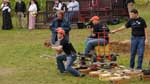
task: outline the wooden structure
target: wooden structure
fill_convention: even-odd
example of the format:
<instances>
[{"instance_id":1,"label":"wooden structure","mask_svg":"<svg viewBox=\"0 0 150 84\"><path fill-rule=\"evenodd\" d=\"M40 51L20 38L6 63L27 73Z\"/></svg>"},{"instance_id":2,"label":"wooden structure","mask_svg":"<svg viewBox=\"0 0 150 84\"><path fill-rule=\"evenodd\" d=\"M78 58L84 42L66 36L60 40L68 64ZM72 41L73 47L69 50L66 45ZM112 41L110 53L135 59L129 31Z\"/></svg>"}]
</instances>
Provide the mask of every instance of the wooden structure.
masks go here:
<instances>
[{"instance_id":1,"label":"wooden structure","mask_svg":"<svg viewBox=\"0 0 150 84\"><path fill-rule=\"evenodd\" d=\"M126 7L125 0L79 0L80 6L80 13L81 17L84 17L85 19L86 20L90 18L91 16L96 15L100 16L103 22L104 21L106 22L112 19L113 17L128 16L128 12ZM85 5L86 4L88 5Z\"/></svg>"},{"instance_id":2,"label":"wooden structure","mask_svg":"<svg viewBox=\"0 0 150 84\"><path fill-rule=\"evenodd\" d=\"M77 23L80 19L81 22L85 22L89 20L89 18L93 16L93 15L97 15L100 16L102 21L107 22L115 17L121 17L128 16L128 13L127 9L125 5L125 0L76 0L79 2L80 6L79 17L81 18L75 17L73 17L73 23ZM40 24L44 24L45 25L49 24L54 17L55 17L55 12L54 14L52 7L53 9L53 6L54 0L46 0L46 10L43 12L39 12L38 16L37 17L37 23L36 27L40 28L41 27ZM60 0L64 2L68 0Z\"/></svg>"}]
</instances>

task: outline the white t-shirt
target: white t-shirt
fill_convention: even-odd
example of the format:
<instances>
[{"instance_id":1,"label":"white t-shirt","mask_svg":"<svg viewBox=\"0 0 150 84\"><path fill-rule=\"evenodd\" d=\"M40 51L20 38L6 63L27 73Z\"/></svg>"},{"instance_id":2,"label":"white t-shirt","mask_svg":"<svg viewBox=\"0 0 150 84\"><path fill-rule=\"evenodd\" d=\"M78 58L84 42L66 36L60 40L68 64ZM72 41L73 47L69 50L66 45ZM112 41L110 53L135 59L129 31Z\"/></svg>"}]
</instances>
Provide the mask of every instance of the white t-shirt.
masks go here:
<instances>
[{"instance_id":1,"label":"white t-shirt","mask_svg":"<svg viewBox=\"0 0 150 84\"><path fill-rule=\"evenodd\" d=\"M37 8L36 4L31 4L29 7L28 11L30 12L34 12L37 13Z\"/></svg>"},{"instance_id":2,"label":"white t-shirt","mask_svg":"<svg viewBox=\"0 0 150 84\"><path fill-rule=\"evenodd\" d=\"M79 11L79 2L77 1L72 2L68 3L67 7L68 9L68 11Z\"/></svg>"}]
</instances>

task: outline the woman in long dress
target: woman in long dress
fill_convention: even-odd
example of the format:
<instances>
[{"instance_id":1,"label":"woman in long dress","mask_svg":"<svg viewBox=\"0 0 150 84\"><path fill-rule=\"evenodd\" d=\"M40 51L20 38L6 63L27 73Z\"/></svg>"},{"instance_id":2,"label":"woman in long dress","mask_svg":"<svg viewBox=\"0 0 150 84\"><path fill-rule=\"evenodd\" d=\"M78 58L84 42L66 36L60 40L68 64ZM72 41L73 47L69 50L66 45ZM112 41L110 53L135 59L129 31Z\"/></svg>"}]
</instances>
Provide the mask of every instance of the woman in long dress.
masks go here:
<instances>
[{"instance_id":1,"label":"woman in long dress","mask_svg":"<svg viewBox=\"0 0 150 84\"><path fill-rule=\"evenodd\" d=\"M29 14L29 27L28 25L29 30L31 30L35 28L35 24L37 11L37 7L35 3L35 0L31 0L31 4L29 6L29 10L28 8Z\"/></svg>"},{"instance_id":2,"label":"woman in long dress","mask_svg":"<svg viewBox=\"0 0 150 84\"><path fill-rule=\"evenodd\" d=\"M11 11L9 3L10 2L4 1L1 6L2 12L2 29L4 30L8 30L13 28L12 23L10 11L11 13Z\"/></svg>"}]
</instances>

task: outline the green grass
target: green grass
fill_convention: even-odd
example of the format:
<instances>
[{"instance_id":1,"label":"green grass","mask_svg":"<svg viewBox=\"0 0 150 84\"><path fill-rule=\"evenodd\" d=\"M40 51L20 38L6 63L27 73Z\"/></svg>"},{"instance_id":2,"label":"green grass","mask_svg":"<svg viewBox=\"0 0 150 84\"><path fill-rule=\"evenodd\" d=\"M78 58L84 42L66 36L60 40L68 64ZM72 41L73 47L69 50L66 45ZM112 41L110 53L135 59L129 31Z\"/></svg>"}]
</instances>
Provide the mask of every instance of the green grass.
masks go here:
<instances>
[{"instance_id":1,"label":"green grass","mask_svg":"<svg viewBox=\"0 0 150 84\"><path fill-rule=\"evenodd\" d=\"M53 50L45 48L43 45L43 42L48 39L49 39L50 35L50 31L48 29L40 30L36 30L30 31L26 29L20 29L15 26L14 25L14 29L9 31L4 31L0 30L0 84L71 84L110 84L107 82L103 82L99 80L96 78L92 78L87 76L83 78L76 78L71 76L70 74L62 75L57 72L56 63L54 57L55 59L55 53ZM72 29L70 36L71 41L75 47L81 53L84 49L84 44L86 37L90 34L89 30L85 29L80 29L82 30L76 29ZM111 40L123 40L130 39L130 30L125 30L112 35L111 36ZM124 54L119 52L120 56L118 59L118 63L128 67L129 63L129 53ZM149 7L148 7L143 8L137 7L140 8L140 15L145 18L148 25L149 27L150 17ZM134 78L131 82L126 84L149 84L149 81L142 81L135 79ZM39 57L46 54L52 57L49 59ZM118 25L112 26L110 26L111 30L121 26L123 23ZM145 69L147 65L147 64L145 59L144 64ZM13 24L15 24L15 18L13 18ZM1 25L1 20L0 22L0 27Z\"/></svg>"},{"instance_id":2,"label":"green grass","mask_svg":"<svg viewBox=\"0 0 150 84\"><path fill-rule=\"evenodd\" d=\"M69 74L65 75L62 75L58 74L54 57L54 51L51 50L44 47L43 44L44 41L49 38L49 30L39 30L29 31L25 29L20 29L22 30L16 29L9 31L0 31L0 70L2 70L4 69L11 72L12 70L13 72L14 73L4 74L0 75L0 80L1 84L71 84L69 83L76 84L93 84L91 83L98 84L108 84L108 82L103 82L95 78L91 78L87 76L88 77L82 78L77 78L73 77ZM76 49L80 51L83 51L84 47L83 48L85 39L88 34L88 30L84 29L84 30L73 29L71 33L71 40L75 46ZM128 53L127 55L123 55L120 57L119 58L119 63L124 65L127 66L128 66L129 62L129 58L125 58L128 57ZM131 84L149 84L148 82L136 80L133 80ZM42 55L44 55L45 54L49 55L53 58L48 59L42 58L39 57Z\"/></svg>"}]
</instances>

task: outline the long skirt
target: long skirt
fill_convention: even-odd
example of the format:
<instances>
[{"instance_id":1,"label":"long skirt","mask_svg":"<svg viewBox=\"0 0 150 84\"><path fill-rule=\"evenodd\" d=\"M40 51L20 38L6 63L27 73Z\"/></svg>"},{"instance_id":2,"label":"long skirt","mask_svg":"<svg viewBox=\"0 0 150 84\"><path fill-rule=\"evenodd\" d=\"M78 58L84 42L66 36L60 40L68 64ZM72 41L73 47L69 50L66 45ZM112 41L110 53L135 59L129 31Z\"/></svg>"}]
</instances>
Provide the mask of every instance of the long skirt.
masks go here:
<instances>
[{"instance_id":1,"label":"long skirt","mask_svg":"<svg viewBox=\"0 0 150 84\"><path fill-rule=\"evenodd\" d=\"M11 17L10 13L6 10L7 11L3 11L2 14L2 21L3 19L2 24L2 29L4 30L8 30L13 28L12 23Z\"/></svg>"},{"instance_id":2,"label":"long skirt","mask_svg":"<svg viewBox=\"0 0 150 84\"><path fill-rule=\"evenodd\" d=\"M36 16L33 16L30 12L29 15L29 23L27 24L29 24L28 28L31 30L35 28L35 26Z\"/></svg>"}]
</instances>

